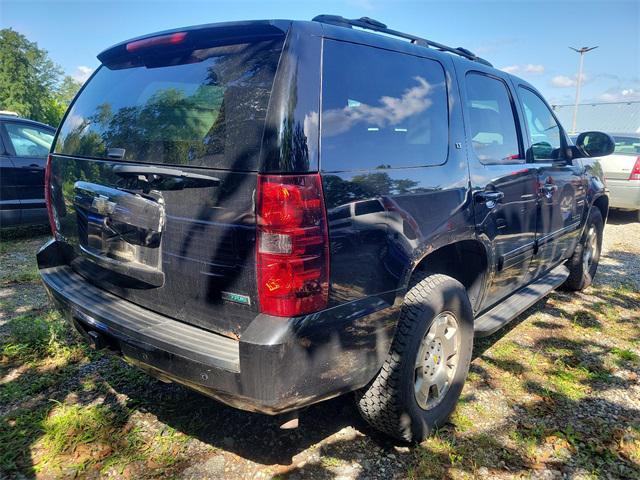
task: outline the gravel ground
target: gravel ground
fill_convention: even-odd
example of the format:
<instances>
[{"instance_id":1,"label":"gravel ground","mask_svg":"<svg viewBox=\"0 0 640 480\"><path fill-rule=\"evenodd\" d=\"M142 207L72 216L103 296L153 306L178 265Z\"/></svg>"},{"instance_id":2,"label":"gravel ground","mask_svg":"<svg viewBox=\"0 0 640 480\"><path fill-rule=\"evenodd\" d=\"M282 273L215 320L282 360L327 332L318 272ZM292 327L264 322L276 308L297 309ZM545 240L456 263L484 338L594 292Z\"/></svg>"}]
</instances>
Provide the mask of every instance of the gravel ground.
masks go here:
<instances>
[{"instance_id":1,"label":"gravel ground","mask_svg":"<svg viewBox=\"0 0 640 480\"><path fill-rule=\"evenodd\" d=\"M450 423L421 445L398 444L370 429L357 415L350 394L312 407L302 413L298 430L280 431L274 419L231 409L181 387L153 380L109 355L88 351L58 328L59 320L50 311L41 288L32 275L32 265L23 266L25 252L34 251L46 238L15 240L0 251L0 342L2 346L0 374L0 478L179 478L184 479L281 478L295 479L484 478L640 478L640 225L631 214L614 213L607 224L601 264L595 284L580 295L557 292L533 307L501 331L477 343L468 382ZM18 326L34 321L34 327L45 326L36 340L23 340Z\"/></svg>"}]
</instances>

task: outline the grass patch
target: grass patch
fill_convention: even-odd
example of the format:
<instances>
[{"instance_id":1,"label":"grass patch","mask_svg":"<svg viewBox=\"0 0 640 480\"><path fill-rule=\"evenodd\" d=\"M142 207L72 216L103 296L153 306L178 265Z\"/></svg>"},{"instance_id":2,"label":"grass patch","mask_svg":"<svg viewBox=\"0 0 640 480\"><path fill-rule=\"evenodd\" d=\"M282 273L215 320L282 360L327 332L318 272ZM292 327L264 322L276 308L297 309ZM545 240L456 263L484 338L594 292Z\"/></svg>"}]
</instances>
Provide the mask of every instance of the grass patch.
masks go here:
<instances>
[{"instance_id":1,"label":"grass patch","mask_svg":"<svg viewBox=\"0 0 640 480\"><path fill-rule=\"evenodd\" d=\"M338 467L342 464L341 460L335 457L331 456L322 456L320 460L321 465L326 468L334 468Z\"/></svg>"},{"instance_id":2,"label":"grass patch","mask_svg":"<svg viewBox=\"0 0 640 480\"><path fill-rule=\"evenodd\" d=\"M555 361L556 368L548 373L550 382L554 388L555 392L568 399L574 401L580 400L586 396L589 390L585 384L591 379L592 375L587 369L582 367L572 368L559 361Z\"/></svg>"},{"instance_id":3,"label":"grass patch","mask_svg":"<svg viewBox=\"0 0 640 480\"><path fill-rule=\"evenodd\" d=\"M98 405L86 407L75 405L59 405L43 423L43 429L44 433L43 442L51 455L73 452L79 445L95 442L105 444L118 443L113 433L118 433L126 421L126 416L119 415L105 405Z\"/></svg>"},{"instance_id":4,"label":"grass patch","mask_svg":"<svg viewBox=\"0 0 640 480\"><path fill-rule=\"evenodd\" d=\"M617 364L620 366L624 366L627 364L640 365L640 356L634 352L628 349L621 349L616 347L611 350L611 352L614 356Z\"/></svg>"},{"instance_id":5,"label":"grass patch","mask_svg":"<svg viewBox=\"0 0 640 480\"><path fill-rule=\"evenodd\" d=\"M30 268L22 269L10 274L3 276L3 281L10 283L31 283L39 281L40 278L37 267L32 267Z\"/></svg>"},{"instance_id":6,"label":"grass patch","mask_svg":"<svg viewBox=\"0 0 640 480\"><path fill-rule=\"evenodd\" d=\"M24 314L10 320L7 325L9 333L7 341L0 346L0 358L3 363L30 362L42 360L46 357L57 357L62 360L69 360L73 357L86 352L83 346L73 341L74 336L71 327L65 323L57 311L50 310L41 314Z\"/></svg>"},{"instance_id":7,"label":"grass patch","mask_svg":"<svg viewBox=\"0 0 640 480\"><path fill-rule=\"evenodd\" d=\"M51 403L32 409L22 409L16 410L5 416L0 418L0 471L7 474L21 471L29 474L31 468L30 447L42 434L42 423L51 408Z\"/></svg>"},{"instance_id":8,"label":"grass patch","mask_svg":"<svg viewBox=\"0 0 640 480\"><path fill-rule=\"evenodd\" d=\"M39 373L31 369L12 380L0 385L0 403L7 404L22 400L31 398L55 385L64 381L72 376L78 370L73 366L66 366L47 373Z\"/></svg>"},{"instance_id":9,"label":"grass patch","mask_svg":"<svg viewBox=\"0 0 640 480\"><path fill-rule=\"evenodd\" d=\"M464 432L469 430L473 427L474 423L472 419L464 413L463 413L462 409L467 406L459 405L458 406L452 415L450 421L455 426L456 430L460 432Z\"/></svg>"},{"instance_id":10,"label":"grass patch","mask_svg":"<svg viewBox=\"0 0 640 480\"><path fill-rule=\"evenodd\" d=\"M116 465L123 467L132 462L144 457L142 450L143 443L137 431L128 424L129 411L118 405L110 405L102 404L86 406L58 404L42 422L42 436L36 447L36 472L50 472L65 468L65 474L71 470L76 474L91 467L100 471L104 471Z\"/></svg>"},{"instance_id":11,"label":"grass patch","mask_svg":"<svg viewBox=\"0 0 640 480\"><path fill-rule=\"evenodd\" d=\"M10 320L6 326L7 333L0 348L0 370L4 378L0 384L0 402L7 403L28 399L70 378L77 370L76 364L87 357L88 351L83 345L75 341L71 328L63 321L56 311L49 311L42 314L24 314Z\"/></svg>"}]
</instances>

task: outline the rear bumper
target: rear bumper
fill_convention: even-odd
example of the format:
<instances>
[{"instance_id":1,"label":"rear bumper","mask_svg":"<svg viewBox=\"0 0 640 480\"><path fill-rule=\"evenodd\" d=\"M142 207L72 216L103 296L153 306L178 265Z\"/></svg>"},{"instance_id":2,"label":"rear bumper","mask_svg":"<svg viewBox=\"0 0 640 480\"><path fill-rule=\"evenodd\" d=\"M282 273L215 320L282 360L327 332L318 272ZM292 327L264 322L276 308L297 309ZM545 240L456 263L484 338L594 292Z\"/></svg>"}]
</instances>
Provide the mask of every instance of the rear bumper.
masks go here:
<instances>
[{"instance_id":1,"label":"rear bumper","mask_svg":"<svg viewBox=\"0 0 640 480\"><path fill-rule=\"evenodd\" d=\"M395 309L369 298L367 302L338 307L307 317L287 318L258 315L243 333L240 341L177 321L143 308L94 286L63 262L62 244L52 240L38 252L38 264L44 285L57 307L85 338L93 337L144 370L157 377L178 382L237 408L269 414L277 414L295 409L365 386L381 367L390 345Z\"/></svg>"},{"instance_id":2,"label":"rear bumper","mask_svg":"<svg viewBox=\"0 0 640 480\"><path fill-rule=\"evenodd\" d=\"M640 210L640 180L621 180L607 179L607 187L610 191L609 195L610 207L627 209Z\"/></svg>"}]
</instances>

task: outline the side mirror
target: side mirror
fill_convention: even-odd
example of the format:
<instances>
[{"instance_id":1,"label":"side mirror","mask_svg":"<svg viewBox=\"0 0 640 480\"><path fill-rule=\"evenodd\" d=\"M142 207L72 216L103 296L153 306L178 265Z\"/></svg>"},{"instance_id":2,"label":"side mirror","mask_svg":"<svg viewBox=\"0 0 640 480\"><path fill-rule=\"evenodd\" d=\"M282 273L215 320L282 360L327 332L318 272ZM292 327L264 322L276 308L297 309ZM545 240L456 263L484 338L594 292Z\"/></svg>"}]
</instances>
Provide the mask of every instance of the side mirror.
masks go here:
<instances>
[{"instance_id":1,"label":"side mirror","mask_svg":"<svg viewBox=\"0 0 640 480\"><path fill-rule=\"evenodd\" d=\"M597 157L609 155L615 150L615 143L612 137L606 133L595 131L588 131L580 134L577 138L575 144L575 148L578 154L573 157Z\"/></svg>"}]
</instances>

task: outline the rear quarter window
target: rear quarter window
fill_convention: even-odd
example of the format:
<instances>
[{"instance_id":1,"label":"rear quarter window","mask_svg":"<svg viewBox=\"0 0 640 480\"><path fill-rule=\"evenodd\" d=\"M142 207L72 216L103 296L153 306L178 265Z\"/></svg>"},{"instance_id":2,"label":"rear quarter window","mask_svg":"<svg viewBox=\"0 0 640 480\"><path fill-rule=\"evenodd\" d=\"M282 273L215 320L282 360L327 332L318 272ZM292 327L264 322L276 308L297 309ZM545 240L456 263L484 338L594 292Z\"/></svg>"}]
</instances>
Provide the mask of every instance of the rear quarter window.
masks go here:
<instances>
[{"instance_id":1,"label":"rear quarter window","mask_svg":"<svg viewBox=\"0 0 640 480\"><path fill-rule=\"evenodd\" d=\"M446 161L448 150L448 104L444 69L438 61L366 46L325 39L324 47L321 125L321 162L323 171L369 170L380 167L389 168L440 165Z\"/></svg>"},{"instance_id":2,"label":"rear quarter window","mask_svg":"<svg viewBox=\"0 0 640 480\"><path fill-rule=\"evenodd\" d=\"M213 47L192 52L187 63L172 59L164 64L147 66L143 65L114 70L103 65L89 82L73 105L61 127L55 149L56 153L109 159L109 149L124 149L124 160L140 162L198 166L238 170L255 170L263 132L266 112L283 41L279 39Z\"/></svg>"}]
</instances>

